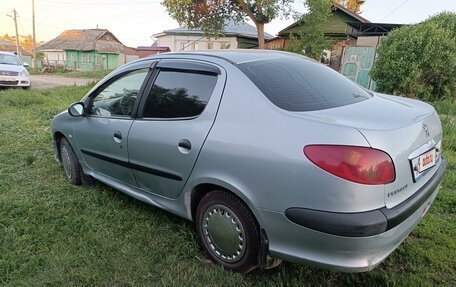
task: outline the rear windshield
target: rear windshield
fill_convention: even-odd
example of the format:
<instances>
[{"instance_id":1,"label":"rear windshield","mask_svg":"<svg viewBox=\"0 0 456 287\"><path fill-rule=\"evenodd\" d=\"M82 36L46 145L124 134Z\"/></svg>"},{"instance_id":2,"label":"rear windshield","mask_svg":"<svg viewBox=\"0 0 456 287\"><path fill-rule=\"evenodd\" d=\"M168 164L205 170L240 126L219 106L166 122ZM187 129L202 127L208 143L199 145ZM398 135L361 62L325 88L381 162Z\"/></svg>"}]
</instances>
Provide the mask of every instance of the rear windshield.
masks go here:
<instances>
[{"instance_id":1,"label":"rear windshield","mask_svg":"<svg viewBox=\"0 0 456 287\"><path fill-rule=\"evenodd\" d=\"M264 60L242 63L237 65L263 93L275 105L285 110L298 112L311 111L333 108L359 102L367 99L371 97L369 93L347 78L332 69L321 64L301 57L294 57L269 60Z\"/></svg>"}]
</instances>

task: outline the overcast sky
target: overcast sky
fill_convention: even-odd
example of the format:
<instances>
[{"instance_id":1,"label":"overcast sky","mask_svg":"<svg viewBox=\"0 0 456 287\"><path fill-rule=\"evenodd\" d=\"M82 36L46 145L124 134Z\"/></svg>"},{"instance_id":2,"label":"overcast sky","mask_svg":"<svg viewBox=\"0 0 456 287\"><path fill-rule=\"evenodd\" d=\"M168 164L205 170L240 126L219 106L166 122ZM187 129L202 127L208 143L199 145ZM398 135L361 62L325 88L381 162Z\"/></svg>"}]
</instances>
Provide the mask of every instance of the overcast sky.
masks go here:
<instances>
[{"instance_id":1,"label":"overcast sky","mask_svg":"<svg viewBox=\"0 0 456 287\"><path fill-rule=\"evenodd\" d=\"M141 45L151 45L152 41L150 36L166 29L176 28L178 25L176 21L169 17L166 11L160 4L161 0L42 0L35 0L36 36L39 41L46 41L55 37L64 30L73 29L96 28L96 27L109 29L124 44L134 47ZM407 24L419 22L441 11L449 11L456 12L456 0L367 0L362 7L362 16L373 22L394 23L402 23ZM13 19L6 15L12 15L12 9L16 8L18 15L18 28L21 35L32 34L32 13L31 6L32 0L0 0L0 34L15 34ZM293 22L293 19L278 19L267 25L265 30L273 35ZM301 12L305 12L302 1L296 0L295 9Z\"/></svg>"}]
</instances>

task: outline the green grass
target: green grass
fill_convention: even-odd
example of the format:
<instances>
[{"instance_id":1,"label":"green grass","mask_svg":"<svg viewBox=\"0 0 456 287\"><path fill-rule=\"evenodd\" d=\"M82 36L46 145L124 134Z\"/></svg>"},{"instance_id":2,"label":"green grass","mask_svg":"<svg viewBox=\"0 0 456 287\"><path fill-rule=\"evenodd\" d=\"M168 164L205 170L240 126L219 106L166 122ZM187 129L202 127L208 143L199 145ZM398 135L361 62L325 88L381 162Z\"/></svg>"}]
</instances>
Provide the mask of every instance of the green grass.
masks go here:
<instances>
[{"instance_id":1,"label":"green grass","mask_svg":"<svg viewBox=\"0 0 456 287\"><path fill-rule=\"evenodd\" d=\"M131 198L100 183L87 187L75 187L66 182L62 168L54 162L51 144L50 125L53 116L66 108L71 103L79 100L90 87L68 87L49 90L24 91L18 90L0 90L0 286L86 286L90 285L105 286L343 286L456 286L456 108L455 104L448 102L434 103L442 115L442 122L445 130L444 147L448 165L442 189L428 214L414 231L388 259L372 272L356 274L328 272L296 264L285 263L273 270L260 270L246 275L234 274L208 262L196 241L196 233L191 223Z\"/></svg>"},{"instance_id":2,"label":"green grass","mask_svg":"<svg viewBox=\"0 0 456 287\"><path fill-rule=\"evenodd\" d=\"M38 70L29 70L30 74L35 75L56 75L75 78L83 78L100 79L107 75L108 74L114 70L103 70L83 71L57 71L50 73L42 73Z\"/></svg>"}]
</instances>

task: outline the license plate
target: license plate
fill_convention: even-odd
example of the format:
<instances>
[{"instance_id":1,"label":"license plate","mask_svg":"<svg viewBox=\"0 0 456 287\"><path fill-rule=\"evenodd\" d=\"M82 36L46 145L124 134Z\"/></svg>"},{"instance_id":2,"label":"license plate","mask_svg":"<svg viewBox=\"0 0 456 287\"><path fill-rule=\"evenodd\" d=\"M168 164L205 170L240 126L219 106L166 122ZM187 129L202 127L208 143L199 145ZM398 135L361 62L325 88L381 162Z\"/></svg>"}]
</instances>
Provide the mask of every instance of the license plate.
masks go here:
<instances>
[{"instance_id":1,"label":"license plate","mask_svg":"<svg viewBox=\"0 0 456 287\"><path fill-rule=\"evenodd\" d=\"M413 159L412 160L412 167L415 180L419 178L422 173L428 169L431 168L436 165L436 150L435 148Z\"/></svg>"},{"instance_id":2,"label":"license plate","mask_svg":"<svg viewBox=\"0 0 456 287\"><path fill-rule=\"evenodd\" d=\"M10 82L14 82L15 80L15 78L9 77L0 77L0 81Z\"/></svg>"}]
</instances>

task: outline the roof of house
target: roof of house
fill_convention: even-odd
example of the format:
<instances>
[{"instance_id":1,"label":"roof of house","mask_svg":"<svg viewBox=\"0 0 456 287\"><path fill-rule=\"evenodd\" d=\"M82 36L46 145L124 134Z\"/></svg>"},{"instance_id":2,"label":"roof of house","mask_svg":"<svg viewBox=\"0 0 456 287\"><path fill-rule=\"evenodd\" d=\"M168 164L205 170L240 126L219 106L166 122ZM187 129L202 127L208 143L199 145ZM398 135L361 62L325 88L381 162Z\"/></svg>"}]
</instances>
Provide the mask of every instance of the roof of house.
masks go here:
<instances>
[{"instance_id":1,"label":"roof of house","mask_svg":"<svg viewBox=\"0 0 456 287\"><path fill-rule=\"evenodd\" d=\"M239 22L232 21L228 21L225 23L224 34L226 36L248 38L258 39L257 28L243 21ZM178 27L180 28L166 30L161 33L153 35L157 37L169 34L204 35L204 31L197 29L190 29L183 27ZM274 38L274 36L265 32L265 39L270 39Z\"/></svg>"},{"instance_id":2,"label":"roof of house","mask_svg":"<svg viewBox=\"0 0 456 287\"><path fill-rule=\"evenodd\" d=\"M388 33L397 28L398 28L405 25L401 24L385 23L371 23L351 22L347 22L347 25L354 28L356 30L354 31L350 31L348 34L355 37L362 36L384 36L388 35Z\"/></svg>"},{"instance_id":3,"label":"roof of house","mask_svg":"<svg viewBox=\"0 0 456 287\"><path fill-rule=\"evenodd\" d=\"M353 12L338 4L333 4L333 11L337 11L338 10L344 13L353 19L352 23L353 22L369 23L371 22L367 19ZM299 20L297 21L285 28L281 30L278 34L283 34L283 32L300 25L303 23L301 22L303 21Z\"/></svg>"},{"instance_id":4,"label":"roof of house","mask_svg":"<svg viewBox=\"0 0 456 287\"><path fill-rule=\"evenodd\" d=\"M100 52L112 52L117 53L125 51L125 47L111 32L106 29L83 29L79 30L66 30L57 37L45 43L37 48L37 50L69 50L90 51L94 50Z\"/></svg>"},{"instance_id":5,"label":"roof of house","mask_svg":"<svg viewBox=\"0 0 456 287\"><path fill-rule=\"evenodd\" d=\"M15 53L17 50L16 51L16 46L15 44L5 40L0 40L0 51L11 52ZM31 54L27 52L20 46L20 53L23 55L31 55Z\"/></svg>"},{"instance_id":6,"label":"roof of house","mask_svg":"<svg viewBox=\"0 0 456 287\"><path fill-rule=\"evenodd\" d=\"M150 46L139 46L135 49L138 51L154 51L165 52L169 52L171 48L163 46L158 46L157 42L156 41Z\"/></svg>"},{"instance_id":7,"label":"roof of house","mask_svg":"<svg viewBox=\"0 0 456 287\"><path fill-rule=\"evenodd\" d=\"M354 12L338 4L333 4L334 6L334 8L338 9L344 12L348 15L354 18L360 22L365 23L370 23L370 21L369 20Z\"/></svg>"}]
</instances>

